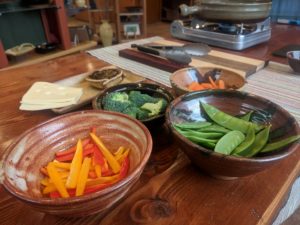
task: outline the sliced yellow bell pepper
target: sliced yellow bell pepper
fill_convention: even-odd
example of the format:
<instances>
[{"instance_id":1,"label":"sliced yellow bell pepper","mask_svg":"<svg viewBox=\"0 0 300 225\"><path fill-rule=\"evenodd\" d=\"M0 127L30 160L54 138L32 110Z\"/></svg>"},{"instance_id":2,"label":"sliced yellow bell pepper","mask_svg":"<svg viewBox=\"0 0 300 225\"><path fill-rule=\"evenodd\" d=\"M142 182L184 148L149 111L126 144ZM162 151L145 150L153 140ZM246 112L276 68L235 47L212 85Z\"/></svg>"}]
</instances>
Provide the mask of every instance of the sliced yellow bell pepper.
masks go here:
<instances>
[{"instance_id":1,"label":"sliced yellow bell pepper","mask_svg":"<svg viewBox=\"0 0 300 225\"><path fill-rule=\"evenodd\" d=\"M59 174L56 170L55 165L54 165L51 163L50 162L47 166L47 171L51 180L52 180L54 185L62 197L65 198L70 197L68 192L67 191L63 181L59 175Z\"/></svg>"},{"instance_id":2,"label":"sliced yellow bell pepper","mask_svg":"<svg viewBox=\"0 0 300 225\"><path fill-rule=\"evenodd\" d=\"M125 152L115 157L117 161L121 164L121 163L124 159L129 153L130 149L126 149Z\"/></svg>"},{"instance_id":3,"label":"sliced yellow bell pepper","mask_svg":"<svg viewBox=\"0 0 300 225\"><path fill-rule=\"evenodd\" d=\"M124 146L120 146L118 150L114 153L115 157L117 157L117 156L122 154L125 149L125 147Z\"/></svg>"},{"instance_id":4,"label":"sliced yellow bell pepper","mask_svg":"<svg viewBox=\"0 0 300 225\"><path fill-rule=\"evenodd\" d=\"M83 151L81 139L79 139L77 143L75 154L72 160L70 169L70 173L67 179L66 186L68 188L76 188L77 183L79 175L81 168L83 156Z\"/></svg>"},{"instance_id":5,"label":"sliced yellow bell pepper","mask_svg":"<svg viewBox=\"0 0 300 225\"><path fill-rule=\"evenodd\" d=\"M79 174L78 182L77 183L75 196L79 196L83 195L86 184L91 163L91 158L89 158L85 157Z\"/></svg>"},{"instance_id":6,"label":"sliced yellow bell pepper","mask_svg":"<svg viewBox=\"0 0 300 225\"><path fill-rule=\"evenodd\" d=\"M90 134L90 135L95 143L98 147L104 156L107 160L109 165L114 173L118 173L119 172L121 167L119 163L115 158L112 153L108 150L101 140L95 134L91 133Z\"/></svg>"}]
</instances>

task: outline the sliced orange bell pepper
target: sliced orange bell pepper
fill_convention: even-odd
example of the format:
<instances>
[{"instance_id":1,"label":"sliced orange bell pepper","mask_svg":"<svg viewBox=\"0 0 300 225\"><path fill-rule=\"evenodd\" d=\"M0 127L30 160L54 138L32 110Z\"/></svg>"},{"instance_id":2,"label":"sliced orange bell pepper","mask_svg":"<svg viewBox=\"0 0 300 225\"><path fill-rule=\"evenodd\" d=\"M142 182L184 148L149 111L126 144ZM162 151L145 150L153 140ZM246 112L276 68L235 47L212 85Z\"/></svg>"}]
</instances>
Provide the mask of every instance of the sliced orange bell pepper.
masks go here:
<instances>
[{"instance_id":1,"label":"sliced orange bell pepper","mask_svg":"<svg viewBox=\"0 0 300 225\"><path fill-rule=\"evenodd\" d=\"M95 172L98 178L102 176L101 166L99 165L95 165Z\"/></svg>"},{"instance_id":2,"label":"sliced orange bell pepper","mask_svg":"<svg viewBox=\"0 0 300 225\"><path fill-rule=\"evenodd\" d=\"M56 166L55 167L62 169L70 170L71 163L67 163L56 161L52 163Z\"/></svg>"},{"instance_id":3,"label":"sliced orange bell pepper","mask_svg":"<svg viewBox=\"0 0 300 225\"><path fill-rule=\"evenodd\" d=\"M59 174L56 169L54 165L51 163L50 162L47 166L47 171L51 180L52 180L54 185L58 191L60 193L61 197L65 198L70 197L70 196L66 189L62 179L60 178Z\"/></svg>"},{"instance_id":4,"label":"sliced orange bell pepper","mask_svg":"<svg viewBox=\"0 0 300 225\"><path fill-rule=\"evenodd\" d=\"M98 147L107 160L109 165L112 169L114 173L118 173L119 172L121 167L119 163L115 158L112 153L108 150L101 140L95 134L91 133L90 134L92 138L92 139Z\"/></svg>"},{"instance_id":5,"label":"sliced orange bell pepper","mask_svg":"<svg viewBox=\"0 0 300 225\"><path fill-rule=\"evenodd\" d=\"M86 184L91 163L91 158L84 158L79 175L77 184L76 189L76 196L81 196L84 192L84 191Z\"/></svg>"},{"instance_id":6,"label":"sliced orange bell pepper","mask_svg":"<svg viewBox=\"0 0 300 225\"><path fill-rule=\"evenodd\" d=\"M76 151L73 159L71 163L70 172L70 173L67 179L66 186L68 188L76 188L78 178L81 167L83 157L83 153L82 144L81 140L79 139L77 143Z\"/></svg>"},{"instance_id":7,"label":"sliced orange bell pepper","mask_svg":"<svg viewBox=\"0 0 300 225\"><path fill-rule=\"evenodd\" d=\"M86 186L90 186L106 183L116 181L119 177L119 175L114 175L112 176L102 177L94 179L89 180L87 181Z\"/></svg>"}]
</instances>

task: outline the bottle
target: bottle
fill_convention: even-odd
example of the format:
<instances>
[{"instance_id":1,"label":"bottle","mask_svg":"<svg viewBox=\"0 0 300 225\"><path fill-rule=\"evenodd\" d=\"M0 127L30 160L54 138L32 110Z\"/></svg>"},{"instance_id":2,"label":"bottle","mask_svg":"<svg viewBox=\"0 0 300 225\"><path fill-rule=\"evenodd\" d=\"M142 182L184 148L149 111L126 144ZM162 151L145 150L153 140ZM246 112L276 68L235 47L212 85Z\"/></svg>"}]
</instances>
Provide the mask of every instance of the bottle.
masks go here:
<instances>
[{"instance_id":1,"label":"bottle","mask_svg":"<svg viewBox=\"0 0 300 225\"><path fill-rule=\"evenodd\" d=\"M102 43L104 47L109 46L113 45L112 44L113 35L113 31L112 27L108 22L107 20L102 20L102 23L99 28L100 36Z\"/></svg>"}]
</instances>

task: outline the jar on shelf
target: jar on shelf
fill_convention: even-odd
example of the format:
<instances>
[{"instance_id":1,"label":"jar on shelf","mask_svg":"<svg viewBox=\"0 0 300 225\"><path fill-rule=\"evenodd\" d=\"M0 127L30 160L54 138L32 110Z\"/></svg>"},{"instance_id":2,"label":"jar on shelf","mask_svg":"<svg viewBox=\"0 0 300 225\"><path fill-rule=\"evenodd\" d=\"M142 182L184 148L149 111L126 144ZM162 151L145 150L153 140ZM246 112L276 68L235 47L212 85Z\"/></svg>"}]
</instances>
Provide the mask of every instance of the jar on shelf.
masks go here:
<instances>
[{"instance_id":1,"label":"jar on shelf","mask_svg":"<svg viewBox=\"0 0 300 225\"><path fill-rule=\"evenodd\" d=\"M102 24L99 27L100 38L104 47L109 46L113 45L112 44L113 36L113 31L112 27L107 20L102 20Z\"/></svg>"},{"instance_id":2,"label":"jar on shelf","mask_svg":"<svg viewBox=\"0 0 300 225\"><path fill-rule=\"evenodd\" d=\"M86 2L85 0L75 0L75 5L80 8L86 8L87 7Z\"/></svg>"}]
</instances>

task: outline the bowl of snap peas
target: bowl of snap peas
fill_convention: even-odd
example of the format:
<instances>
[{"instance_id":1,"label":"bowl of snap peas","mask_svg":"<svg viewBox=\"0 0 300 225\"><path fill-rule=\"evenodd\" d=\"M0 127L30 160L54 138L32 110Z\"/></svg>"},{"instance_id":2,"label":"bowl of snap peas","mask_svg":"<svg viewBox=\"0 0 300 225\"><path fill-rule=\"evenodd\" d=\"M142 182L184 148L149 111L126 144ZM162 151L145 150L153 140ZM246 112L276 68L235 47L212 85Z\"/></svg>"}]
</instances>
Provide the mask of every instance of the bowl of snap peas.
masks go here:
<instances>
[{"instance_id":1,"label":"bowl of snap peas","mask_svg":"<svg viewBox=\"0 0 300 225\"><path fill-rule=\"evenodd\" d=\"M222 179L232 179L251 175L264 170L278 163L300 149L300 128L295 118L287 111L280 106L262 97L239 91L233 90L207 90L203 91L190 92L175 99L168 107L166 113L166 122L172 133L175 140L184 153L188 156L192 163L211 176Z\"/></svg>"}]
</instances>

